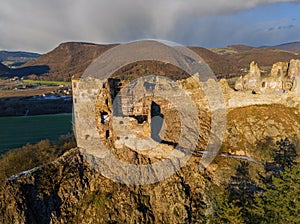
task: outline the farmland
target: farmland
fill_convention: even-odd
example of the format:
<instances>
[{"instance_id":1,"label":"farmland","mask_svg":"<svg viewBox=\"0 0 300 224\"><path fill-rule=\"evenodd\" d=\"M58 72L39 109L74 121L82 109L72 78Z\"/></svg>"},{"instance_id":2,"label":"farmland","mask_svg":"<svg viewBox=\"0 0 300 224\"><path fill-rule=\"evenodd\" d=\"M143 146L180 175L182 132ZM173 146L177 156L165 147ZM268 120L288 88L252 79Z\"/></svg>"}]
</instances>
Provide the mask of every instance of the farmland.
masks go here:
<instances>
[{"instance_id":1,"label":"farmland","mask_svg":"<svg viewBox=\"0 0 300 224\"><path fill-rule=\"evenodd\" d=\"M38 142L43 139L56 140L58 139L60 135L65 134L72 131L72 114L57 114L55 115L46 115L22 117L0 117L0 154L9 150L20 147L28 143L34 143Z\"/></svg>"},{"instance_id":2,"label":"farmland","mask_svg":"<svg viewBox=\"0 0 300 224\"><path fill-rule=\"evenodd\" d=\"M71 82L56 81L52 81L38 80L22 80L22 82L29 84L33 84L48 85L52 86L63 85L71 85Z\"/></svg>"}]
</instances>

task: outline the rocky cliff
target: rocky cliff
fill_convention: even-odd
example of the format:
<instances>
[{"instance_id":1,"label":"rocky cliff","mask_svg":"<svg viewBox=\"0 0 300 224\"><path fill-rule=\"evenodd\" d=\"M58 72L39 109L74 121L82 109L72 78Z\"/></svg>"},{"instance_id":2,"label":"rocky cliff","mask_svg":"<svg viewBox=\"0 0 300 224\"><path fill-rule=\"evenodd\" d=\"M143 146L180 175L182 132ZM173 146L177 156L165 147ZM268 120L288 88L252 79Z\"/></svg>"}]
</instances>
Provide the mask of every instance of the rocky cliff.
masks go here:
<instances>
[{"instance_id":1,"label":"rocky cliff","mask_svg":"<svg viewBox=\"0 0 300 224\"><path fill-rule=\"evenodd\" d=\"M195 151L186 165L182 169L163 181L153 184L138 186L126 185L115 182L103 176L87 163L79 148L72 149L54 162L5 180L1 185L0 198L0 223L7 223L206 223L213 211L213 196L223 189L223 184L234 172L234 166L241 160L247 160L251 162L251 169L254 174L254 169L261 169L263 162L269 160L272 147L278 139L288 137L296 143L299 152L300 126L300 109L292 104L286 106L283 99L276 104L260 104L244 106L233 104L228 108L226 134L223 144L219 154L206 170L202 170L199 165L202 156L201 151ZM151 163L149 159L138 156L135 152L124 152L116 155L133 163L138 164ZM224 79L221 83L224 92L227 97L237 93L230 89ZM187 81L182 83L186 88L195 89L191 82ZM253 94L245 93L245 97L252 98Z\"/></svg>"},{"instance_id":2,"label":"rocky cliff","mask_svg":"<svg viewBox=\"0 0 300 224\"><path fill-rule=\"evenodd\" d=\"M2 189L0 198L1 204L1 223L175 223L190 222L193 220L203 221L204 217L204 201L205 179L198 170L197 161L197 157L194 158L192 164L169 179L153 185L138 187L122 185L111 181L98 174L84 161L78 149L73 149L53 163L45 166L30 174L25 175L12 180L7 180Z\"/></svg>"},{"instance_id":3,"label":"rocky cliff","mask_svg":"<svg viewBox=\"0 0 300 224\"><path fill-rule=\"evenodd\" d=\"M98 173L85 160L79 149L72 149L55 161L19 176L9 178L1 185L0 198L0 223L7 223L205 223L212 211L213 195L223 188L223 184L234 172L234 167L239 159L230 158L231 155L238 155L244 160L248 158L251 162L251 168L262 168L262 162L268 160L271 152L271 146L275 144L275 140L285 137L292 139L299 139L300 121L299 111L283 106L276 105L266 106L253 106L234 109L229 112L226 138L220 154L204 172L199 166L201 154L195 153L184 168L170 177L160 182L151 185L137 186L126 185L111 181ZM145 162L133 154L131 160L137 164ZM210 191L214 185L215 191Z\"/></svg>"}]
</instances>

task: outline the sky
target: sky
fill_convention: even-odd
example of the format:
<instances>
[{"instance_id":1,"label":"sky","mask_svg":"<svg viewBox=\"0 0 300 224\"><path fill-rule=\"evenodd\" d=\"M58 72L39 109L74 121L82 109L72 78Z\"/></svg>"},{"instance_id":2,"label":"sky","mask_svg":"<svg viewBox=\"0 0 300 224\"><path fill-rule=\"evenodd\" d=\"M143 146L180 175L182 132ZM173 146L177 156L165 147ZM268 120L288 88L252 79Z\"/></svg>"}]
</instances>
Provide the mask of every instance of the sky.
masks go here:
<instances>
[{"instance_id":1,"label":"sky","mask_svg":"<svg viewBox=\"0 0 300 224\"><path fill-rule=\"evenodd\" d=\"M120 43L142 39L163 39L190 46L200 46L210 48L223 47L234 44L243 44L253 46L275 45L288 42L300 41L300 0L208 0L203 1L199 0L20 0L0 0L0 50L21 50L42 53L48 52L63 42L72 41L80 41L98 43Z\"/></svg>"}]
</instances>

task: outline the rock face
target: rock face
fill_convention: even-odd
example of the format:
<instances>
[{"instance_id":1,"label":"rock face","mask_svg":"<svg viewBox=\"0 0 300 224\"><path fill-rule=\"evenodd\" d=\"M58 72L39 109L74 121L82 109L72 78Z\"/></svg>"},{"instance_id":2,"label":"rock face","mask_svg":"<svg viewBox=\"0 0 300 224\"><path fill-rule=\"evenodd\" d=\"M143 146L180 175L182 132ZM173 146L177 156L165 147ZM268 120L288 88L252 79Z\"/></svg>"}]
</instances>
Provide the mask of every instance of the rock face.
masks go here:
<instances>
[{"instance_id":1,"label":"rock face","mask_svg":"<svg viewBox=\"0 0 300 224\"><path fill-rule=\"evenodd\" d=\"M75 148L70 150L57 160L53 162L17 178L13 178L3 181L0 191L0 223L6 224L33 223L161 223L205 223L212 209L212 195L217 194L220 187L235 172L234 168L238 161L224 157L216 157L215 161L204 171L198 169L201 158L197 153L193 154L187 165L170 177L160 182L154 184L139 186L126 185L115 182L103 176L87 163L79 149ZM232 109L228 112L228 118L226 136L221 153L225 154L247 156L261 162L268 159L266 155L270 153L269 145L278 139L286 137L300 139L300 127L299 110L294 109L279 105L254 106ZM126 156L132 163L141 164L150 159L142 159L135 154L123 150L122 155L125 160ZM210 186L215 184L218 191L211 191ZM261 144L262 148L257 147Z\"/></svg>"},{"instance_id":2,"label":"rock face","mask_svg":"<svg viewBox=\"0 0 300 224\"><path fill-rule=\"evenodd\" d=\"M260 88L261 76L261 72L258 66L258 64L253 61L250 65L250 70L248 74L244 77L240 77L237 81L235 87L235 89L240 90L257 90Z\"/></svg>"},{"instance_id":3,"label":"rock face","mask_svg":"<svg viewBox=\"0 0 300 224\"><path fill-rule=\"evenodd\" d=\"M260 70L258 66L255 62L252 62L250 65L250 70L248 76L243 80L244 82L244 88L249 89L257 90L260 86L261 78L261 74Z\"/></svg>"},{"instance_id":4,"label":"rock face","mask_svg":"<svg viewBox=\"0 0 300 224\"><path fill-rule=\"evenodd\" d=\"M288 71L288 75L292 82L293 83L292 90L293 91L299 94L300 94L300 64L300 60L292 60L291 59L289 69Z\"/></svg>"},{"instance_id":5,"label":"rock face","mask_svg":"<svg viewBox=\"0 0 300 224\"><path fill-rule=\"evenodd\" d=\"M189 223L195 221L203 222L204 218L204 197L205 179L198 169L199 158L194 157L192 162L185 168L168 179L159 183L145 186L128 186L116 183L102 176L91 168L84 160L78 149L72 149L56 161L30 174L18 178L14 180L6 181L2 187L0 194L0 222L4 224L9 223L100 223Z\"/></svg>"},{"instance_id":6,"label":"rock face","mask_svg":"<svg viewBox=\"0 0 300 224\"><path fill-rule=\"evenodd\" d=\"M300 60L291 60L290 63L282 62L275 63L273 66L270 74L263 77L262 78L260 70L255 62L250 63L250 72L242 78L242 76L236 81L235 85L235 89L239 91L251 91L257 93L277 93L290 92L290 91L294 92L298 92L299 90L300 68Z\"/></svg>"}]
</instances>

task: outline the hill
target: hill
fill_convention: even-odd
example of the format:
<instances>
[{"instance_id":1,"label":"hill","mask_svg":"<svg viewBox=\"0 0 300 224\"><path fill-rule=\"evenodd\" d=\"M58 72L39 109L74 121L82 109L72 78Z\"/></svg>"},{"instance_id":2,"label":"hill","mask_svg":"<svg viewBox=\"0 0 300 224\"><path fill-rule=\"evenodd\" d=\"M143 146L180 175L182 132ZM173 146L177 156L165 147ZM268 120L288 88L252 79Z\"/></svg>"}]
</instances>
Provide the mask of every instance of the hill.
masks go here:
<instances>
[{"instance_id":1,"label":"hill","mask_svg":"<svg viewBox=\"0 0 300 224\"><path fill-rule=\"evenodd\" d=\"M27 66L38 66L45 65L49 66L49 70L48 79L57 80L69 81L72 76L79 77L92 61L94 59L100 56L104 52L112 47L117 45L102 45L87 43L83 43L69 42L67 43L63 43L53 50L46 54L24 65L24 69ZM213 70L218 76L223 77L228 74L235 74L239 72L239 68L232 58L225 57L227 56L217 54L207 49L200 47L189 47L198 54L210 65ZM152 72L160 73L161 71L160 66L155 66L152 62L152 66L148 63L147 65ZM129 73L131 69L136 70L138 68L131 68L137 66L137 64L130 66L122 72ZM46 77L41 77L42 79L46 79Z\"/></svg>"},{"instance_id":2,"label":"hill","mask_svg":"<svg viewBox=\"0 0 300 224\"><path fill-rule=\"evenodd\" d=\"M300 42L292 42L290 43L286 43L278 45L272 46L265 46L261 48L271 48L283 50L290 51L298 53L300 53Z\"/></svg>"},{"instance_id":3,"label":"hill","mask_svg":"<svg viewBox=\"0 0 300 224\"><path fill-rule=\"evenodd\" d=\"M14 67L19 66L23 64L40 56L41 55L37 53L18 51L0 51L0 62L4 63L6 65Z\"/></svg>"},{"instance_id":4,"label":"hill","mask_svg":"<svg viewBox=\"0 0 300 224\"><path fill-rule=\"evenodd\" d=\"M36 53L29 52L17 51L0 51L0 61L15 60L20 60L36 58L40 56L40 54Z\"/></svg>"},{"instance_id":5,"label":"hill","mask_svg":"<svg viewBox=\"0 0 300 224\"><path fill-rule=\"evenodd\" d=\"M265 48L259 47L259 48L243 45L230 45L225 48L209 49L219 55L224 57L228 63L227 67L231 64L230 68L236 68L234 69L225 69L226 75L233 73L234 77L238 75L243 74L243 71L248 69L250 63L253 61L257 62L263 70L270 73L273 64L279 62L279 61L284 62L288 62L292 59L299 59L299 54L294 52L281 49L271 48Z\"/></svg>"},{"instance_id":6,"label":"hill","mask_svg":"<svg viewBox=\"0 0 300 224\"><path fill-rule=\"evenodd\" d=\"M253 61L255 61L261 65L261 67L267 69L265 70L270 70L273 64L280 61L284 62L288 62L292 59L299 59L300 57L299 55L292 52L287 51L278 49L271 49L251 48L246 50L246 49L241 50L240 48L233 48L238 51L236 52L238 53L226 56L239 65L240 68L248 68L249 64Z\"/></svg>"},{"instance_id":7,"label":"hill","mask_svg":"<svg viewBox=\"0 0 300 224\"><path fill-rule=\"evenodd\" d=\"M117 45L99 45L90 43L68 42L61 44L53 50L46 54L36 59L25 64L23 68L30 66L45 66L45 65L49 67L49 75L50 79L55 80L70 81L72 76L79 77L92 61L99 56L104 52L110 48Z\"/></svg>"},{"instance_id":8,"label":"hill","mask_svg":"<svg viewBox=\"0 0 300 224\"><path fill-rule=\"evenodd\" d=\"M217 76L219 78L226 78L230 77L230 74L235 74L239 73L239 68L238 66L233 59L227 56L228 55L219 54L205 48L197 47L188 47L203 58L211 68Z\"/></svg>"},{"instance_id":9,"label":"hill","mask_svg":"<svg viewBox=\"0 0 300 224\"><path fill-rule=\"evenodd\" d=\"M0 77L5 75L9 74L10 69L6 66L4 65L0 62Z\"/></svg>"},{"instance_id":10,"label":"hill","mask_svg":"<svg viewBox=\"0 0 300 224\"><path fill-rule=\"evenodd\" d=\"M28 62L16 70L11 70L10 75L27 76L31 79L53 80L60 81L70 81L72 76L79 77L93 60L98 57L107 50L117 45L116 44L104 45L89 43L71 42L61 44L53 50L35 59ZM218 78L229 78L239 76L247 69L252 61L258 62L263 70L270 71L273 64L279 61L288 62L292 59L300 59L300 55L294 52L279 49L267 48L258 48L242 45L233 45L225 48L213 49L206 49L201 47L191 46L189 48L201 56L209 65L215 73ZM138 66L144 63L136 63L121 70L126 74L139 69ZM158 66L152 63L147 64L149 71L160 74L162 71L161 66ZM172 72L171 70L166 72Z\"/></svg>"},{"instance_id":11,"label":"hill","mask_svg":"<svg viewBox=\"0 0 300 224\"><path fill-rule=\"evenodd\" d=\"M249 51L253 49L254 49L254 47L245 45L230 45L226 48L231 49L232 49L237 52Z\"/></svg>"}]
</instances>

